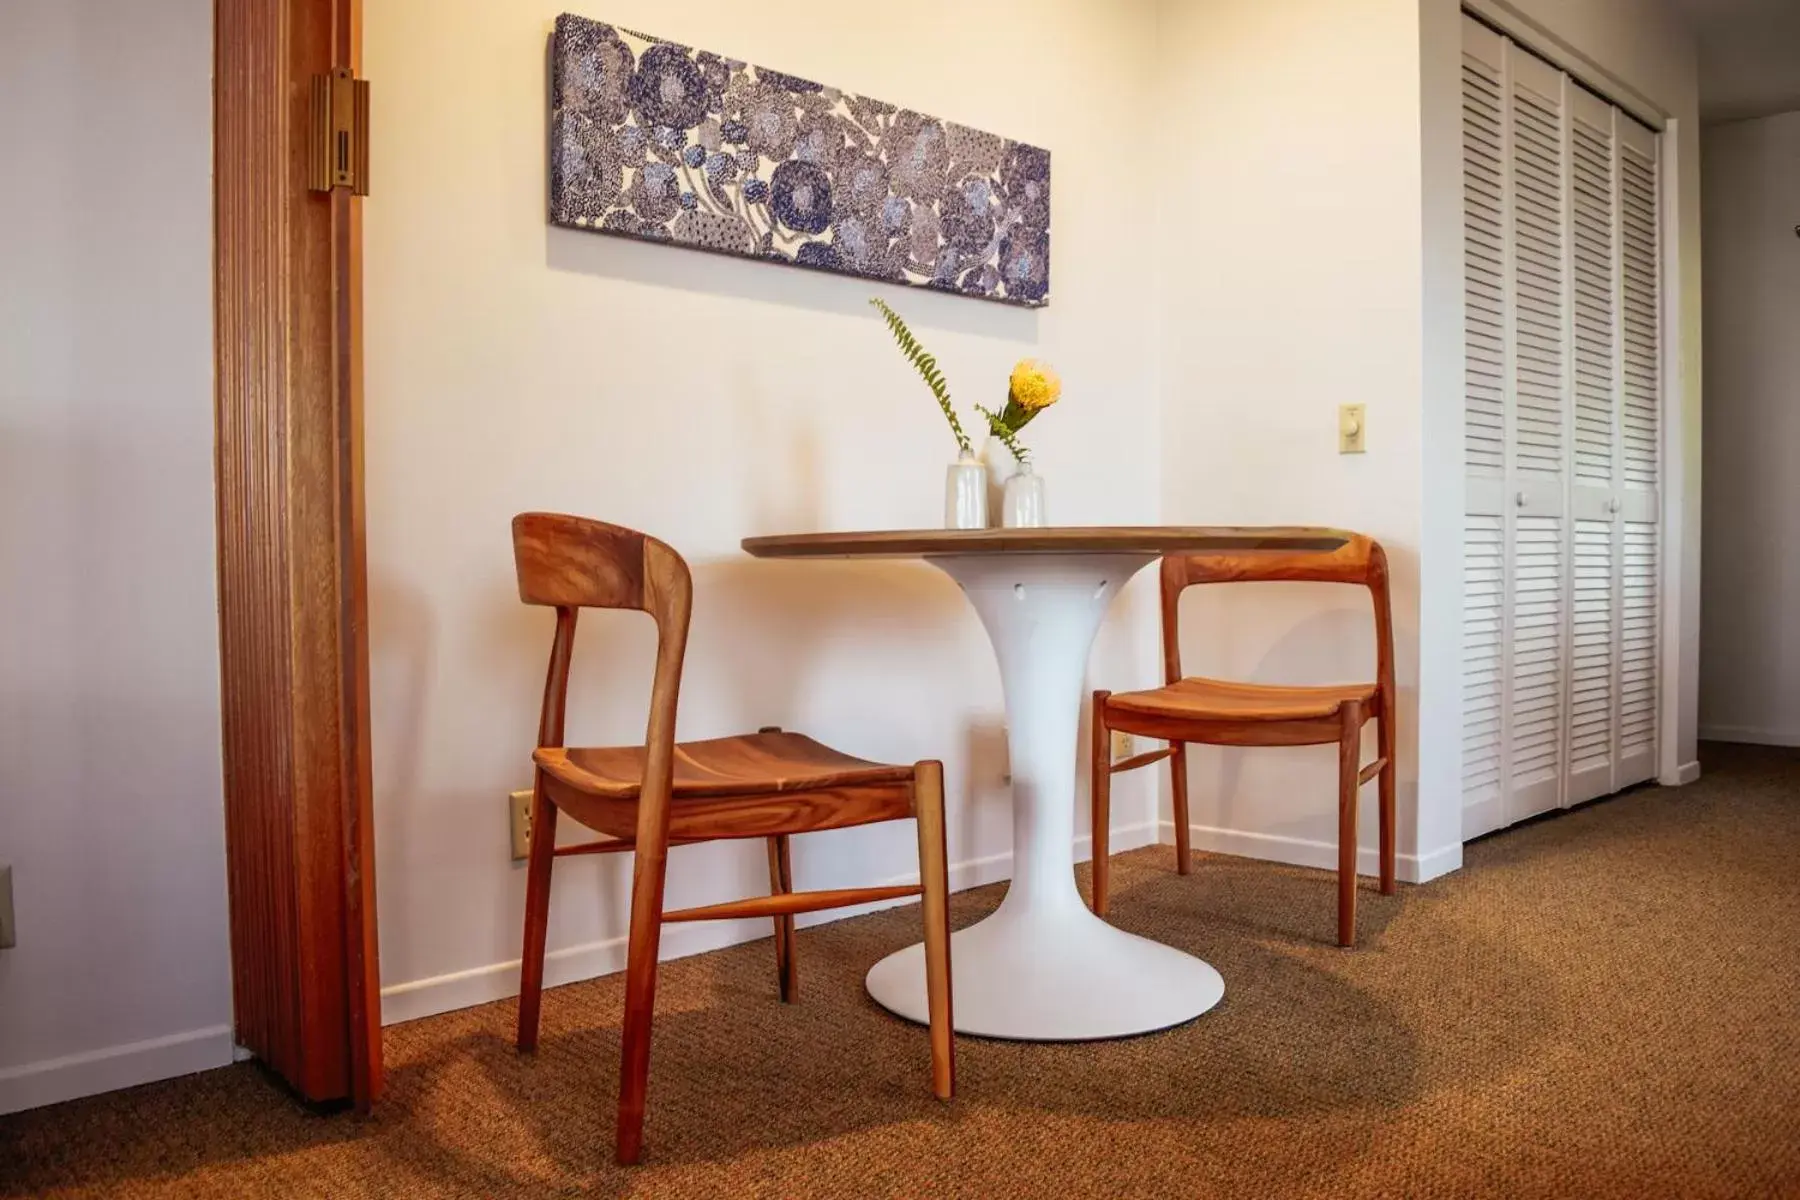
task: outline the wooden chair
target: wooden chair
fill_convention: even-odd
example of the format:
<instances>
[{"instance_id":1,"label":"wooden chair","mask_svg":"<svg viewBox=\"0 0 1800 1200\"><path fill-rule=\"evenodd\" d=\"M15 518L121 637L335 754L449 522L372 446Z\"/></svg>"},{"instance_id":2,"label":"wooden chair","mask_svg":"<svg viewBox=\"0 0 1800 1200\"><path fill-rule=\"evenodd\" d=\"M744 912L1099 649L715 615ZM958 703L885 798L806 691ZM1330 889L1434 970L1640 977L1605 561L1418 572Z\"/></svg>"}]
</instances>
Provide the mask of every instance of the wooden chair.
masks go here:
<instances>
[{"instance_id":1,"label":"wooden chair","mask_svg":"<svg viewBox=\"0 0 1800 1200\"><path fill-rule=\"evenodd\" d=\"M1395 892L1395 804L1393 640L1386 555L1378 543L1362 535L1346 534L1347 542L1336 551L1218 553L1164 557L1161 568L1161 605L1165 687L1128 693L1095 692L1092 727L1093 911L1104 917L1108 904L1109 868L1107 851L1111 775L1170 759L1178 873L1191 870L1186 747L1189 743L1240 746L1337 745L1339 762L1339 857L1338 942L1345 947L1354 944L1358 792L1372 778L1379 778L1380 830L1380 885L1383 895ZM1346 583L1368 587L1372 596L1377 652L1376 682L1315 687L1256 684L1181 676L1177 601L1190 584L1277 580ZM1116 730L1169 741L1168 747L1111 763L1110 732ZM1378 757L1366 767L1360 766L1361 729L1368 720L1378 721Z\"/></svg>"},{"instance_id":2,"label":"wooden chair","mask_svg":"<svg viewBox=\"0 0 1800 1200\"><path fill-rule=\"evenodd\" d=\"M941 1100L952 1097L954 1074L942 765L934 760L899 767L855 759L798 734L775 730L677 745L673 738L691 608L691 581L685 561L665 543L629 529L570 516L529 512L514 518L513 539L521 601L556 608L557 620L541 714L535 774L517 1037L521 1051L537 1046L552 864L558 856L635 851L626 975L617 1138L617 1161L630 1165L640 1158L659 940L663 922L772 916L780 994L786 1003L797 999L794 914L901 897L922 896L933 1090ZM656 620L658 641L646 746L601 749L564 748L564 714L577 614L582 607L640 610ZM921 885L806 892L793 891L788 839L795 834L906 818L917 819ZM755 837L767 840L772 895L666 913L662 911L667 847L708 840ZM554 844L558 810L602 835L596 841L556 848Z\"/></svg>"}]
</instances>

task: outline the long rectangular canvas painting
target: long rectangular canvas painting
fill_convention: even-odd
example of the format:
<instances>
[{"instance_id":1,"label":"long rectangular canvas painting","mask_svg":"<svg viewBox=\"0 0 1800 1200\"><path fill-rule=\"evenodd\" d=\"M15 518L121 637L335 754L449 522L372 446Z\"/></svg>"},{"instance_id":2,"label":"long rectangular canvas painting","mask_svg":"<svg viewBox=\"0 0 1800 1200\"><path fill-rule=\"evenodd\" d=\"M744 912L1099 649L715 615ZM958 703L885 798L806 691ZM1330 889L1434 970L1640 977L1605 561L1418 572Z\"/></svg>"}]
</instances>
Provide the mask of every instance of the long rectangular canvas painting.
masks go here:
<instances>
[{"instance_id":1,"label":"long rectangular canvas painting","mask_svg":"<svg viewBox=\"0 0 1800 1200\"><path fill-rule=\"evenodd\" d=\"M1043 149L726 57L565 13L556 23L551 54L550 220L557 225L943 290L1036 308L1050 299L1050 155Z\"/></svg>"}]
</instances>

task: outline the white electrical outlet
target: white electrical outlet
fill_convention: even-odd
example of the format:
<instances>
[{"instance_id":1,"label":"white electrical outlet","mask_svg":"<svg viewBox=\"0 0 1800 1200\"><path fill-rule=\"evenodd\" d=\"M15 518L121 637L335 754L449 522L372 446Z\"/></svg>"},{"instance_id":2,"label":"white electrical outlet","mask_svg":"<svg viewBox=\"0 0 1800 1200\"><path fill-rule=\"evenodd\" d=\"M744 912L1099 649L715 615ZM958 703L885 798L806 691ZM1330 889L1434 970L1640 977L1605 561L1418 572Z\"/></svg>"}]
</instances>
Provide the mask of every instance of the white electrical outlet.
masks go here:
<instances>
[{"instance_id":1,"label":"white electrical outlet","mask_svg":"<svg viewBox=\"0 0 1800 1200\"><path fill-rule=\"evenodd\" d=\"M529 857L531 830L531 815L533 792L529 790L511 792L508 797L511 852L512 861L523 861Z\"/></svg>"},{"instance_id":2,"label":"white electrical outlet","mask_svg":"<svg viewBox=\"0 0 1800 1200\"><path fill-rule=\"evenodd\" d=\"M16 925L12 889L11 865L0 865L0 949L13 948L16 944Z\"/></svg>"},{"instance_id":3,"label":"white electrical outlet","mask_svg":"<svg viewBox=\"0 0 1800 1200\"><path fill-rule=\"evenodd\" d=\"M1129 733L1123 731L1115 730L1111 732L1111 758L1113 762L1120 762L1132 756L1133 750L1133 736Z\"/></svg>"}]
</instances>

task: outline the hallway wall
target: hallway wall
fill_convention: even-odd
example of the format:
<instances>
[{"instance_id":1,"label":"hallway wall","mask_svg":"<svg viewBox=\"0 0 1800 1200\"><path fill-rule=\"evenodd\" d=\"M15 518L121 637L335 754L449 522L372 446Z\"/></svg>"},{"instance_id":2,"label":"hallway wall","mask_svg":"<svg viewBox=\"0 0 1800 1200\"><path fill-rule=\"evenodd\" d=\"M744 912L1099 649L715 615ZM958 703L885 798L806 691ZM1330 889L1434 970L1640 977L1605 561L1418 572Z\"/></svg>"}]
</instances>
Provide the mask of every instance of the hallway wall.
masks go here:
<instances>
[{"instance_id":1,"label":"hallway wall","mask_svg":"<svg viewBox=\"0 0 1800 1200\"><path fill-rule=\"evenodd\" d=\"M1800 473L1794 459L1800 444L1800 238L1800 116L1800 111L1707 127L1704 156L1706 384L1707 388L1701 735L1718 740L1800 745Z\"/></svg>"}]
</instances>

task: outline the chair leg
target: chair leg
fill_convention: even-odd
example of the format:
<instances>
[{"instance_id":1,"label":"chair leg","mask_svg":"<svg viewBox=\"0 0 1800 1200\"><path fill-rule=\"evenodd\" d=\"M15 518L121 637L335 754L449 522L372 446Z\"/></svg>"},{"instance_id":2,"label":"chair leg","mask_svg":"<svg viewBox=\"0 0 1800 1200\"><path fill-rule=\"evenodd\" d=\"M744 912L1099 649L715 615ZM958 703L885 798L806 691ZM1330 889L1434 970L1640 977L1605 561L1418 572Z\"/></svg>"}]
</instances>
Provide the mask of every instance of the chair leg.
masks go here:
<instances>
[{"instance_id":1,"label":"chair leg","mask_svg":"<svg viewBox=\"0 0 1800 1200\"><path fill-rule=\"evenodd\" d=\"M1378 751L1384 760L1383 768L1378 774L1380 838L1380 890L1385 896L1396 893L1396 806L1397 768L1395 758L1394 699L1384 694L1379 711L1378 724Z\"/></svg>"},{"instance_id":2,"label":"chair leg","mask_svg":"<svg viewBox=\"0 0 1800 1200\"><path fill-rule=\"evenodd\" d=\"M547 922L554 849L557 808L547 795L540 772L535 776L531 815L532 829L528 858L520 990L517 1015L516 1044L521 1051L533 1051L537 1048L540 1022L542 986L547 938Z\"/></svg>"},{"instance_id":3,"label":"chair leg","mask_svg":"<svg viewBox=\"0 0 1800 1200\"><path fill-rule=\"evenodd\" d=\"M1361 704L1351 700L1340 709L1339 785L1338 944L1347 947L1354 945L1357 874L1357 818L1361 749Z\"/></svg>"},{"instance_id":4,"label":"chair leg","mask_svg":"<svg viewBox=\"0 0 1800 1200\"><path fill-rule=\"evenodd\" d=\"M1170 758L1173 815L1177 872L1185 876L1191 872L1191 858L1188 789L1188 748L1185 742L1171 742L1173 753Z\"/></svg>"},{"instance_id":5,"label":"chair leg","mask_svg":"<svg viewBox=\"0 0 1800 1200\"><path fill-rule=\"evenodd\" d=\"M667 842L653 843L640 839L636 852L626 973L616 1154L619 1165L634 1165L641 1157L656 978L660 940Z\"/></svg>"},{"instance_id":6,"label":"chair leg","mask_svg":"<svg viewBox=\"0 0 1800 1200\"><path fill-rule=\"evenodd\" d=\"M797 1002L797 969L795 935L795 918L791 913L774 917L774 937L780 996L783 1003ZM767 837L769 865L772 894L779 895L793 892L789 835L782 834Z\"/></svg>"},{"instance_id":7,"label":"chair leg","mask_svg":"<svg viewBox=\"0 0 1800 1200\"><path fill-rule=\"evenodd\" d=\"M1110 691L1096 690L1093 694L1091 721L1091 779L1090 783L1092 860L1091 867L1091 909L1097 916L1104 917L1108 911L1110 878L1110 783L1112 775L1110 735L1105 716L1105 707Z\"/></svg>"},{"instance_id":8,"label":"chair leg","mask_svg":"<svg viewBox=\"0 0 1800 1200\"><path fill-rule=\"evenodd\" d=\"M919 852L933 1092L939 1100L950 1100L954 1094L955 1080L947 862L942 763L927 760L915 766L915 803L919 844Z\"/></svg>"}]
</instances>

